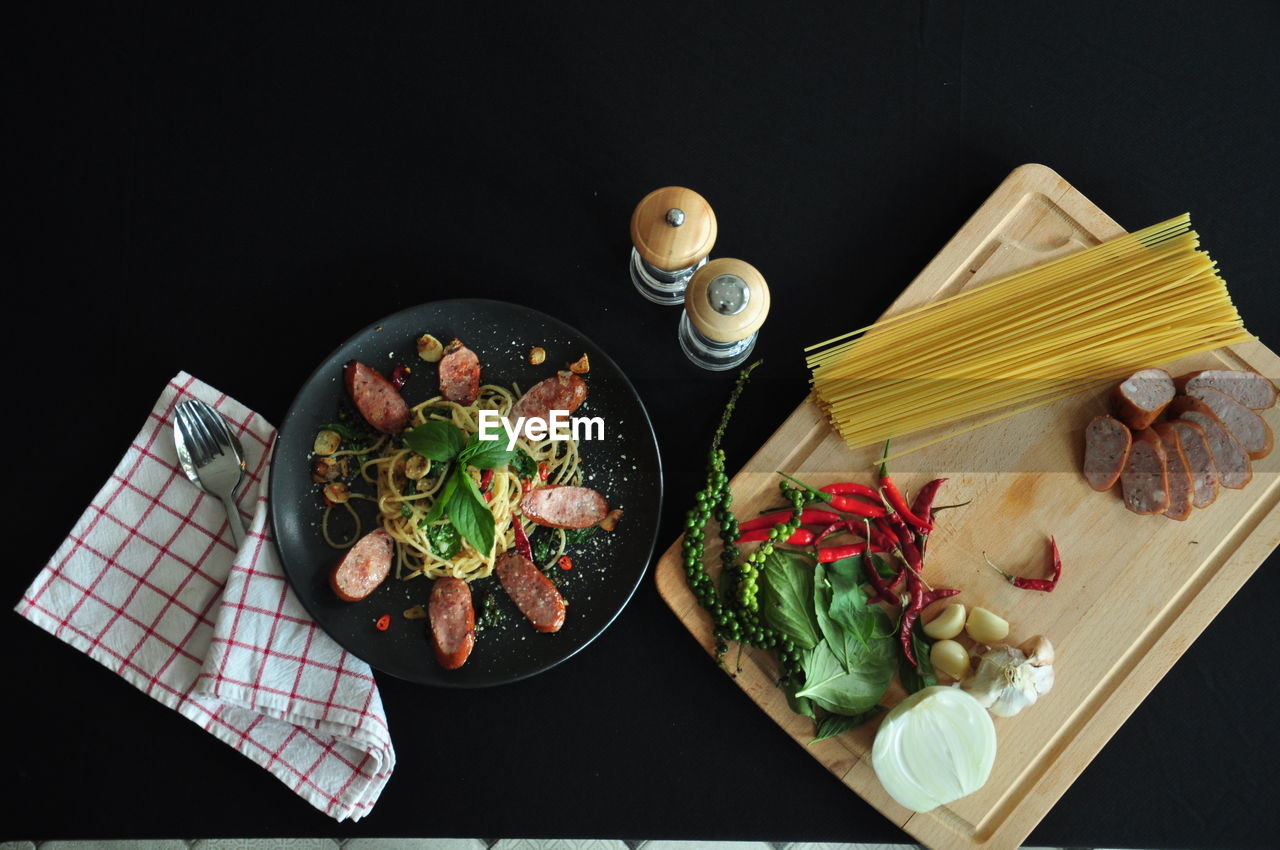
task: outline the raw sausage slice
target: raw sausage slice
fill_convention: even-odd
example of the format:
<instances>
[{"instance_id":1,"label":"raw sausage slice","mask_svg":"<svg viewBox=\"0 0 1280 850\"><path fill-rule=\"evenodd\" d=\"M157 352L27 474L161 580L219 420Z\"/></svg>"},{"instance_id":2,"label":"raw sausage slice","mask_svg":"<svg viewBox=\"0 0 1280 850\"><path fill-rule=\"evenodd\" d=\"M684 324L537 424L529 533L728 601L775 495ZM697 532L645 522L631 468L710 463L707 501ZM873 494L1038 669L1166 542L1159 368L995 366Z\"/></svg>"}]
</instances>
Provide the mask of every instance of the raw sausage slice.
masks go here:
<instances>
[{"instance_id":1,"label":"raw sausage slice","mask_svg":"<svg viewBox=\"0 0 1280 850\"><path fill-rule=\"evenodd\" d=\"M1118 418L1135 431L1139 431L1150 426L1175 396L1174 383L1169 373L1161 369L1144 369L1129 377L1114 389L1112 395Z\"/></svg>"},{"instance_id":2,"label":"raw sausage slice","mask_svg":"<svg viewBox=\"0 0 1280 850\"><path fill-rule=\"evenodd\" d=\"M532 561L514 550L509 550L500 555L495 565L495 570L504 589L516 605L539 632L555 632L561 628L565 619L565 603L556 587L537 567Z\"/></svg>"},{"instance_id":3,"label":"raw sausage slice","mask_svg":"<svg viewBox=\"0 0 1280 850\"><path fill-rule=\"evenodd\" d=\"M378 370L357 361L350 361L343 370L346 388L356 407L368 423L380 432L396 434L404 430L409 420L409 409L407 404L392 384Z\"/></svg>"},{"instance_id":4,"label":"raw sausage slice","mask_svg":"<svg viewBox=\"0 0 1280 850\"><path fill-rule=\"evenodd\" d=\"M525 516L538 524L555 528L570 529L584 528L597 524L608 514L608 506L603 496L590 488L561 485L551 485L537 488L524 495L521 502L521 508Z\"/></svg>"},{"instance_id":5,"label":"raw sausage slice","mask_svg":"<svg viewBox=\"0 0 1280 850\"><path fill-rule=\"evenodd\" d=\"M382 528L363 536L336 564L330 574L330 584L336 595L344 601L353 602L365 599L385 580L390 572L394 550L394 543L389 533Z\"/></svg>"},{"instance_id":6,"label":"raw sausage slice","mask_svg":"<svg viewBox=\"0 0 1280 850\"><path fill-rule=\"evenodd\" d=\"M473 648L475 640L475 620L471 592L465 581L454 577L442 577L435 581L429 600L428 609L433 648L437 661L441 667L450 670L459 668L464 664Z\"/></svg>"},{"instance_id":7,"label":"raw sausage slice","mask_svg":"<svg viewBox=\"0 0 1280 850\"><path fill-rule=\"evenodd\" d=\"M1150 514L1161 513L1170 507L1166 453L1159 435L1151 429L1143 429L1134 436L1133 444L1120 478L1125 507L1138 514Z\"/></svg>"},{"instance_id":8,"label":"raw sausage slice","mask_svg":"<svg viewBox=\"0 0 1280 850\"><path fill-rule=\"evenodd\" d=\"M523 416L526 422L522 429L522 435L528 438L528 420L534 418L546 421L549 417L552 410L565 410L570 415L585 401L587 394L587 385L579 376L571 372L563 371L530 387L513 406L510 417L515 423Z\"/></svg>"},{"instance_id":9,"label":"raw sausage slice","mask_svg":"<svg viewBox=\"0 0 1280 850\"><path fill-rule=\"evenodd\" d=\"M1204 431L1199 425L1188 421L1178 420L1171 423L1177 432L1192 477L1193 491L1193 503L1196 508L1205 508L1215 500L1219 492L1218 473Z\"/></svg>"},{"instance_id":10,"label":"raw sausage slice","mask_svg":"<svg viewBox=\"0 0 1280 850\"><path fill-rule=\"evenodd\" d=\"M1085 454L1083 470L1085 478L1091 487L1098 491L1105 491L1111 488L1119 478L1124 467L1132 444L1132 434L1124 424L1110 416L1098 416L1090 422L1085 431Z\"/></svg>"},{"instance_id":11,"label":"raw sausage slice","mask_svg":"<svg viewBox=\"0 0 1280 850\"><path fill-rule=\"evenodd\" d=\"M1277 400L1277 389L1267 378L1257 373L1248 371L1216 370L1203 370L1180 377L1176 382L1180 392L1195 395L1194 390L1200 387L1209 386L1224 392L1246 407L1257 410L1269 408L1275 405Z\"/></svg>"},{"instance_id":12,"label":"raw sausage slice","mask_svg":"<svg viewBox=\"0 0 1280 850\"><path fill-rule=\"evenodd\" d=\"M1188 395L1200 399L1236 439L1252 459L1260 459L1268 455L1272 448L1273 438L1271 430L1262 417L1224 392L1211 386L1202 385L1189 388Z\"/></svg>"},{"instance_id":13,"label":"raw sausage slice","mask_svg":"<svg viewBox=\"0 0 1280 850\"><path fill-rule=\"evenodd\" d=\"M1241 489L1252 479L1251 463L1248 456L1230 432L1202 401L1193 397L1179 396L1171 406L1177 417L1196 424L1202 428L1217 470L1220 485L1230 489Z\"/></svg>"},{"instance_id":14,"label":"raw sausage slice","mask_svg":"<svg viewBox=\"0 0 1280 850\"><path fill-rule=\"evenodd\" d=\"M1166 452L1170 505L1163 515L1178 521L1185 521L1192 513L1194 487L1188 463L1177 431L1173 425L1167 422L1154 425L1153 429L1159 434Z\"/></svg>"},{"instance_id":15,"label":"raw sausage slice","mask_svg":"<svg viewBox=\"0 0 1280 850\"><path fill-rule=\"evenodd\" d=\"M478 356L455 338L444 348L444 354L439 363L439 380L441 394L448 400L465 405L473 403L479 394L480 366Z\"/></svg>"}]
</instances>

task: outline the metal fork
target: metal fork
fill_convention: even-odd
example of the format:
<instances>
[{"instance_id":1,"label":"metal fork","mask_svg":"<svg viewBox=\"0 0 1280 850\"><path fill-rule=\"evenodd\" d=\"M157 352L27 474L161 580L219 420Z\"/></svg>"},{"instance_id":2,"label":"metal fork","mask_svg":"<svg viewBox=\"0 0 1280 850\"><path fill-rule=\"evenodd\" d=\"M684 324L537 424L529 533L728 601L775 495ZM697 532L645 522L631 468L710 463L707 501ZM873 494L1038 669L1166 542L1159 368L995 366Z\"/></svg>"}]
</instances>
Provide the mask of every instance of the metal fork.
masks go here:
<instances>
[{"instance_id":1,"label":"metal fork","mask_svg":"<svg viewBox=\"0 0 1280 850\"><path fill-rule=\"evenodd\" d=\"M195 399L181 402L175 410L174 440L179 462L187 476L196 486L218 498L224 504L237 550L245 540L246 533L234 500L234 494L242 479L244 470L244 453L239 441L221 414L202 401Z\"/></svg>"}]
</instances>

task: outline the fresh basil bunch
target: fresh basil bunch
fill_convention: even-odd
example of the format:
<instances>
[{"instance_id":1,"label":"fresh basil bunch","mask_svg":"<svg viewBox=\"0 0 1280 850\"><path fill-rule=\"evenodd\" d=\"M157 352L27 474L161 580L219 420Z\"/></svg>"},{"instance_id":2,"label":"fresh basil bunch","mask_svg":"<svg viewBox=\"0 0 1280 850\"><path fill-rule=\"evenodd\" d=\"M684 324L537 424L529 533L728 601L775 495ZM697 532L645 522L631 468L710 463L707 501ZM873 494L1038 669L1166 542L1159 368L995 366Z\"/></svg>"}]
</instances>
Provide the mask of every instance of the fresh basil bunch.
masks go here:
<instances>
[{"instance_id":1,"label":"fresh basil bunch","mask_svg":"<svg viewBox=\"0 0 1280 850\"><path fill-rule=\"evenodd\" d=\"M420 524L423 528L446 517L460 535L472 545L479 554L486 555L493 549L495 532L494 518L476 483L467 472L468 466L483 470L500 468L510 464L518 450L507 451L500 440L481 441L476 433L464 438L463 432L450 422L432 420L404 432L403 443L412 451L435 462L454 464L431 510Z\"/></svg>"}]
</instances>

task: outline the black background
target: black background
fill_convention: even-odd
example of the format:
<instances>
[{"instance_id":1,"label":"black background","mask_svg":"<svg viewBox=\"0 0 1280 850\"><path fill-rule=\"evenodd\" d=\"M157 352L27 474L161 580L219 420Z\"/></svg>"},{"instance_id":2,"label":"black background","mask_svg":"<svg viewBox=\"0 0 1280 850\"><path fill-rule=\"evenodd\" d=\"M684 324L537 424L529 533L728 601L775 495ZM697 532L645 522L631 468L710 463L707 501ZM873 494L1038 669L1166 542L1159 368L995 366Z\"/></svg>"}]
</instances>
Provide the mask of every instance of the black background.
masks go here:
<instances>
[{"instance_id":1,"label":"black background","mask_svg":"<svg viewBox=\"0 0 1280 850\"><path fill-rule=\"evenodd\" d=\"M800 347L873 320L1015 165L1046 162L1130 230L1190 209L1252 332L1280 345L1275 207L1280 65L1280 6L1272 2L775 4L651 2L624 4L111 4L82 8L26 3L9 13L5 179L12 217L6 267L10 513L4 592L12 605L106 478L168 378L184 368L278 422L300 382L331 348L364 323L411 304L462 295L503 299L547 310L603 344L637 385L659 432L669 488L659 545L673 540L729 378L690 366L673 340L678 311L644 303L627 282L628 215L645 192L670 183L695 187L716 207L721 234L714 253L753 262L771 283L775 306L757 349L765 360L727 442L731 467L743 462L807 392ZM598 836L896 841L905 837L794 745L702 654L647 582L603 638L559 669L498 691L446 692L380 679L400 762L377 808L361 823L336 826L243 757L16 616L3 617L7 785L0 821L8 838L258 835ZM1277 835L1275 624L1278 586L1274 556L1236 596L1033 832L1029 844L1113 846L1265 845Z\"/></svg>"}]
</instances>

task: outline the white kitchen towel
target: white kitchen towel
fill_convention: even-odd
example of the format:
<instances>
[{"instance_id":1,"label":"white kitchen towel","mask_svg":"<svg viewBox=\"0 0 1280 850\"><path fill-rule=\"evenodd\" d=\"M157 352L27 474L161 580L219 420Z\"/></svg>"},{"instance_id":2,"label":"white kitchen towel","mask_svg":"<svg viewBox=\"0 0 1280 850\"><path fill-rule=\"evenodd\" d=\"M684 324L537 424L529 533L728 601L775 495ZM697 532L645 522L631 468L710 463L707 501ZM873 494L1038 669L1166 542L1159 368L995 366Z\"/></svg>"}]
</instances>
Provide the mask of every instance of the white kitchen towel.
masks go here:
<instances>
[{"instance_id":1,"label":"white kitchen towel","mask_svg":"<svg viewBox=\"0 0 1280 850\"><path fill-rule=\"evenodd\" d=\"M153 698L173 708L272 773L303 798L337 820L358 819L371 810L394 769L395 755L377 686L369 666L340 648L307 614L285 578L268 522L267 477L276 430L256 413L184 372L169 382L124 458L16 607L23 616L95 659ZM173 440L173 410L180 401L195 396L224 414L246 449L246 475L237 500L249 528L245 543L236 551L222 503L189 483L179 466Z\"/></svg>"}]
</instances>

